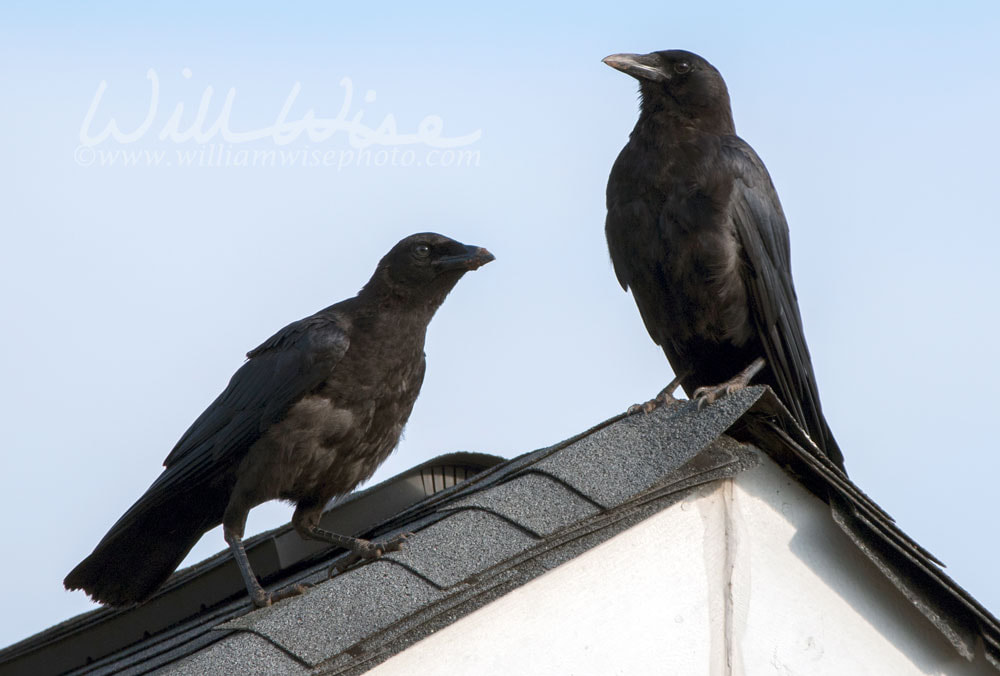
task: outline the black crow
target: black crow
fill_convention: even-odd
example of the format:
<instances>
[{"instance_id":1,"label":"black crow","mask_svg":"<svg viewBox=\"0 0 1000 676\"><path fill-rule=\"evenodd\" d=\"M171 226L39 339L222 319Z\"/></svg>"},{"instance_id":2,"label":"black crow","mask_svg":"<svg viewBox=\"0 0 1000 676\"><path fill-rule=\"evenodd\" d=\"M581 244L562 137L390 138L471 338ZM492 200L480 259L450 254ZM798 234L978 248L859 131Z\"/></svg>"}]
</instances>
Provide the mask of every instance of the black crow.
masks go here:
<instances>
[{"instance_id":1,"label":"black crow","mask_svg":"<svg viewBox=\"0 0 1000 676\"><path fill-rule=\"evenodd\" d=\"M758 380L771 386L818 446L841 469L844 459L824 418L792 280L787 223L768 172L754 150L735 133L727 87L719 72L704 59L688 51L674 50L645 54L619 54L606 57L603 62L639 80L641 101L640 117L611 171L607 188L606 236L616 276L625 290L631 289L648 332L665 353L677 378L646 409L669 396L678 383L701 404L746 385L759 371Z\"/></svg>"},{"instance_id":2,"label":"black crow","mask_svg":"<svg viewBox=\"0 0 1000 676\"><path fill-rule=\"evenodd\" d=\"M404 238L383 257L369 282L354 296L287 326L253 350L222 393L187 430L165 460L165 470L64 582L67 589L82 589L99 602L119 607L144 601L161 586L204 532L220 523L255 606L302 591L298 586L273 595L263 589L251 569L241 540L250 508L276 498L296 504L292 522L299 535L349 549L353 558L378 558L383 552L398 549L405 535L375 543L329 532L317 527L323 508L331 498L347 493L369 478L395 447L421 388L425 370L424 337L432 316L461 277L495 258L483 248L467 246L439 234L423 233Z\"/></svg>"}]
</instances>

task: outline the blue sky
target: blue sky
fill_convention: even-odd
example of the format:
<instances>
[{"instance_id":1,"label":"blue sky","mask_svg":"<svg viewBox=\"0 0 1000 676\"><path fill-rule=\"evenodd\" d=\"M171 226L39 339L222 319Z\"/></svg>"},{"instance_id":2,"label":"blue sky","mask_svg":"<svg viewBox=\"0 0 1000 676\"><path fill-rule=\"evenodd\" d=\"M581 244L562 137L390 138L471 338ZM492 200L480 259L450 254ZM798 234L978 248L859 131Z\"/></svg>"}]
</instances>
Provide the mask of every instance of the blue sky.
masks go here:
<instances>
[{"instance_id":1,"label":"blue sky","mask_svg":"<svg viewBox=\"0 0 1000 676\"><path fill-rule=\"evenodd\" d=\"M406 234L430 229L491 249L498 261L464 279L432 323L427 341L428 376L403 441L375 478L385 478L442 452L475 450L511 456L563 439L657 392L671 377L667 363L645 333L632 300L616 284L603 242L604 187L611 164L636 120L636 84L599 62L609 53L685 47L711 60L728 80L738 132L755 147L771 171L790 222L794 273L823 402L853 479L949 567L947 572L996 613L998 609L995 477L1000 471L992 425L1000 362L995 350L998 233L1000 8L996 3L890 4L652 3L474 8L467 5L358 7L171 4L155 10L134 5L6 4L0 12L0 122L6 161L0 164L0 311L0 420L6 433L0 468L7 481L0 507L8 553L2 565L9 611L0 620L2 646L92 607L83 594L63 591L60 581L156 476L174 441L226 383L246 352L283 325L356 292L386 249ZM441 138L472 136L467 164L435 167L427 143L374 145L376 150L412 150L411 165L364 165L344 131L318 142L301 135L280 150L330 152L338 166L180 166L183 153L277 149L273 141L178 143L158 138L175 108L182 104L181 129L191 124L208 87L207 129L232 89L231 129L270 128L298 83L287 119L335 118L344 104L344 77L354 88L349 118L376 129L391 114L398 134L414 134L429 116L442 124ZM137 129L150 110L152 68L160 94L149 131L129 145L108 140L80 154L82 124L101 82L107 83L89 129L95 135L113 118L125 131ZM292 508L274 502L251 513L250 533L286 522ZM189 563L224 548L221 534L211 531L195 549ZM124 150L140 152L138 166L121 166ZM158 166L140 153L163 153Z\"/></svg>"}]
</instances>

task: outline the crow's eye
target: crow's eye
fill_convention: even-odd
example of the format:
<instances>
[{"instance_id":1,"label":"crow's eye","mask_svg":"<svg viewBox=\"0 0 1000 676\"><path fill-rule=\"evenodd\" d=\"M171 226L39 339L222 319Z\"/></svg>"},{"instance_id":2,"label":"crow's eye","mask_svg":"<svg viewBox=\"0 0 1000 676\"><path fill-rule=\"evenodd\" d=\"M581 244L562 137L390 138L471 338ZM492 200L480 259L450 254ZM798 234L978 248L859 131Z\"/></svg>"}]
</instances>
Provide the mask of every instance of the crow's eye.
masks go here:
<instances>
[{"instance_id":1,"label":"crow's eye","mask_svg":"<svg viewBox=\"0 0 1000 676\"><path fill-rule=\"evenodd\" d=\"M673 66L674 71L679 74L685 74L691 70L691 64L687 61L677 61Z\"/></svg>"},{"instance_id":2,"label":"crow's eye","mask_svg":"<svg viewBox=\"0 0 1000 676\"><path fill-rule=\"evenodd\" d=\"M421 244L414 245L413 251L414 255L419 258L425 258L429 255L430 251L430 247L426 244Z\"/></svg>"}]
</instances>

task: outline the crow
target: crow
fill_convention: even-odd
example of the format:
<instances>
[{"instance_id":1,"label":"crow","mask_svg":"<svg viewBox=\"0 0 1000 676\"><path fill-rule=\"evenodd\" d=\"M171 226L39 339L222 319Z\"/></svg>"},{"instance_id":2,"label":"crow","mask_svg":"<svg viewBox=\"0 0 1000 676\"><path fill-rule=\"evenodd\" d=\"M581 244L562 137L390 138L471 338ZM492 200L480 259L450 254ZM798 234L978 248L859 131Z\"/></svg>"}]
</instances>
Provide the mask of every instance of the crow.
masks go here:
<instances>
[{"instance_id":1,"label":"crow","mask_svg":"<svg viewBox=\"0 0 1000 676\"><path fill-rule=\"evenodd\" d=\"M716 68L698 55L680 49L646 54L618 54L606 57L604 63L637 79L641 98L640 115L628 141L612 167L607 187L606 239L617 279L626 291L630 289L651 338L663 349L676 377L658 396L643 406L646 411L669 398L678 384L701 405L745 386L759 372L759 381L771 386L822 452L843 470L843 457L823 415L791 274L788 227L779 199L765 166L750 145L736 135L726 83Z\"/></svg>"},{"instance_id":2,"label":"crow","mask_svg":"<svg viewBox=\"0 0 1000 676\"><path fill-rule=\"evenodd\" d=\"M250 352L225 389L182 436L164 462L165 469L138 501L118 520L93 551L63 581L67 589L83 589L95 600L111 606L126 606L145 601L163 584L204 532L220 524L253 603L259 607L303 591L298 585L272 594L264 590L251 570L242 541L247 515L252 507L276 498L296 504L292 524L303 538L318 540L350 550L352 560L376 558L401 546L405 534L378 543L324 531L317 525L325 504L369 478L396 446L420 390L425 371L424 338L433 315L462 276L495 259L486 249L465 245L436 233L421 233L404 238L382 258L370 280L357 295L286 326Z\"/></svg>"}]
</instances>

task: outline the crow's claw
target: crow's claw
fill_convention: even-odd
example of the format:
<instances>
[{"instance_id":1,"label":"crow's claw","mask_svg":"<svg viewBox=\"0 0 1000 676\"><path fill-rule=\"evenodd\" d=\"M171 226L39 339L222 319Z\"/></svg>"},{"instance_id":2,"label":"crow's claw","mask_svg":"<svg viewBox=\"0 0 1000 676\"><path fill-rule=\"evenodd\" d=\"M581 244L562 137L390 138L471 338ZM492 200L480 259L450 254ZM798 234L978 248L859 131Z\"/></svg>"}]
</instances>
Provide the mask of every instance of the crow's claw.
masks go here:
<instances>
[{"instance_id":1,"label":"crow's claw","mask_svg":"<svg viewBox=\"0 0 1000 676\"><path fill-rule=\"evenodd\" d=\"M254 606L258 608L267 607L279 601L303 594L308 589L309 585L305 584L294 584L274 592L267 592L261 589L259 594L255 594L250 597Z\"/></svg>"},{"instance_id":2,"label":"crow's claw","mask_svg":"<svg viewBox=\"0 0 1000 676\"><path fill-rule=\"evenodd\" d=\"M351 552L330 566L328 570L328 577L332 577L336 574L342 573L360 560L376 560L386 553L400 550L407 539L414 534L406 532L397 534L386 540L380 541L357 540L357 545L353 547Z\"/></svg>"}]
</instances>

